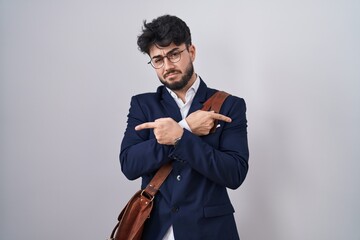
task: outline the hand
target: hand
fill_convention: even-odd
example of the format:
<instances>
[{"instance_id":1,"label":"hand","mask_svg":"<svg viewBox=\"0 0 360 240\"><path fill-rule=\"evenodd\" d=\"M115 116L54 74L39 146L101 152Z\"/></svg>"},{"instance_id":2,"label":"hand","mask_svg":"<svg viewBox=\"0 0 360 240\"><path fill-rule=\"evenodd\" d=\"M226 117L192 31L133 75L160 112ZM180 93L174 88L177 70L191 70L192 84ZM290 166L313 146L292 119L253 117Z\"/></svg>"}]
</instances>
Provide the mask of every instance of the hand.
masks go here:
<instances>
[{"instance_id":1,"label":"hand","mask_svg":"<svg viewBox=\"0 0 360 240\"><path fill-rule=\"evenodd\" d=\"M187 122L193 134L200 136L208 135L210 131L214 125L215 120L218 120L228 122L232 122L231 118L228 117L224 115L216 113L213 111L207 111L199 110L190 114L186 119Z\"/></svg>"},{"instance_id":2,"label":"hand","mask_svg":"<svg viewBox=\"0 0 360 240\"><path fill-rule=\"evenodd\" d=\"M171 118L159 118L161 119L157 119L153 122L147 122L136 126L135 129L137 131L145 129L152 129L154 130L154 134L159 144L170 145L174 145L176 139L182 136L184 130L183 129L178 123Z\"/></svg>"}]
</instances>

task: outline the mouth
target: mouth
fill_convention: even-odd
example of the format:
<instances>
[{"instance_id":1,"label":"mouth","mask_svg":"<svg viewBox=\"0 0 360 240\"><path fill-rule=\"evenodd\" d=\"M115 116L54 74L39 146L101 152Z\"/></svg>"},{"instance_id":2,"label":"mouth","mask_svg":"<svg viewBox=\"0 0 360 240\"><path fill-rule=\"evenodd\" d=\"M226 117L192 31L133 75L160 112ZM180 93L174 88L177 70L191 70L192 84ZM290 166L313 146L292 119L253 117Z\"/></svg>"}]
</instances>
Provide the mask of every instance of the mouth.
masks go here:
<instances>
[{"instance_id":1,"label":"mouth","mask_svg":"<svg viewBox=\"0 0 360 240\"><path fill-rule=\"evenodd\" d=\"M171 71L173 72L169 72L164 75L164 78L172 78L181 73L178 71Z\"/></svg>"}]
</instances>

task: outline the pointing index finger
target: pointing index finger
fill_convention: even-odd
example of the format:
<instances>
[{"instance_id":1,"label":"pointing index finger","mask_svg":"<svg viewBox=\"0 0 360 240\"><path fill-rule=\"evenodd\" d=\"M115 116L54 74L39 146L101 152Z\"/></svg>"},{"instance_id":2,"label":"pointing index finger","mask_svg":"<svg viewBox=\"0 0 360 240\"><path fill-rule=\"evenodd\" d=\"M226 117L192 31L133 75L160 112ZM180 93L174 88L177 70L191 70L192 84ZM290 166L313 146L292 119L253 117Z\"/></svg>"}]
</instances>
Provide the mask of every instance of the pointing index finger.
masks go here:
<instances>
[{"instance_id":1,"label":"pointing index finger","mask_svg":"<svg viewBox=\"0 0 360 240\"><path fill-rule=\"evenodd\" d=\"M223 121L228 122L230 123L232 120L232 119L224 115L216 113L212 113L212 116L214 119Z\"/></svg>"},{"instance_id":2,"label":"pointing index finger","mask_svg":"<svg viewBox=\"0 0 360 240\"><path fill-rule=\"evenodd\" d=\"M145 122L147 123L143 123L141 124L136 126L135 129L137 131L145 129L155 128L156 127L156 123L154 122Z\"/></svg>"}]
</instances>

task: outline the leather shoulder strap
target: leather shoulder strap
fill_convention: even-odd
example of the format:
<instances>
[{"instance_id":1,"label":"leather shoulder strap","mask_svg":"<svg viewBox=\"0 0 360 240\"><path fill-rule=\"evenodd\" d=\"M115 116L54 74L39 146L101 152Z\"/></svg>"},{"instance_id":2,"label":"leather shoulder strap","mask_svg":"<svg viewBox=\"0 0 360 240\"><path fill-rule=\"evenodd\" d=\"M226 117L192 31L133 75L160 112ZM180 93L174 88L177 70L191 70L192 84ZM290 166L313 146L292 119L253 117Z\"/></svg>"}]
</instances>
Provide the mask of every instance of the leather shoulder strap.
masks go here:
<instances>
[{"instance_id":1,"label":"leather shoulder strap","mask_svg":"<svg viewBox=\"0 0 360 240\"><path fill-rule=\"evenodd\" d=\"M225 100L228 96L230 96L231 95L226 92L222 91L218 91L209 98L203 105L202 110L207 111L213 111L217 113L219 113L222 105Z\"/></svg>"},{"instance_id":2,"label":"leather shoulder strap","mask_svg":"<svg viewBox=\"0 0 360 240\"><path fill-rule=\"evenodd\" d=\"M218 91L209 98L203 105L202 110L207 111L214 111L215 113L219 113L222 105L225 100L230 94L227 93L223 91ZM214 133L216 130L218 123L218 122L216 119L214 122L214 125L210 131L210 133Z\"/></svg>"},{"instance_id":3,"label":"leather shoulder strap","mask_svg":"<svg viewBox=\"0 0 360 240\"><path fill-rule=\"evenodd\" d=\"M172 166L171 162L169 162L161 167L156 173L155 175L150 182L146 187L143 192L144 192L148 195L149 199L152 199L156 194L160 187L168 176L172 170Z\"/></svg>"}]
</instances>

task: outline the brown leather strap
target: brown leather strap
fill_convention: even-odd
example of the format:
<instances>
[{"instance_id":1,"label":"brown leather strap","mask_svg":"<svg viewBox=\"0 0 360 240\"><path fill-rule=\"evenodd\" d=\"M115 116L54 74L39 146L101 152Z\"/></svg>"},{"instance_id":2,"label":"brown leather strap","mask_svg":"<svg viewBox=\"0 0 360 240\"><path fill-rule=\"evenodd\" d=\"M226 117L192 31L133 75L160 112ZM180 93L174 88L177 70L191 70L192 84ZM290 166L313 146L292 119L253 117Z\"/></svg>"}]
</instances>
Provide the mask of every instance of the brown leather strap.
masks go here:
<instances>
[{"instance_id":1,"label":"brown leather strap","mask_svg":"<svg viewBox=\"0 0 360 240\"><path fill-rule=\"evenodd\" d=\"M172 164L169 162L161 167L156 173L152 180L150 182L142 192L141 194L146 197L150 200L152 201L156 194L159 189L172 170ZM203 105L202 110L207 111L213 111L217 113L219 113L222 105L225 100L230 94L227 93L223 91L218 91L209 98ZM217 122L216 120L214 126L210 132L214 132L216 128Z\"/></svg>"},{"instance_id":2,"label":"brown leather strap","mask_svg":"<svg viewBox=\"0 0 360 240\"><path fill-rule=\"evenodd\" d=\"M223 91L218 91L209 98L203 105L202 110L207 111L214 111L215 113L219 113L222 105L225 100L230 94L227 93ZM218 122L216 119L214 122L214 125L210 131L210 133L214 133L216 130L218 123Z\"/></svg>"},{"instance_id":3,"label":"brown leather strap","mask_svg":"<svg viewBox=\"0 0 360 240\"><path fill-rule=\"evenodd\" d=\"M222 105L225 100L230 94L227 93L223 91L218 91L209 98L203 105L202 110L207 111L213 111L217 113L219 113Z\"/></svg>"},{"instance_id":4,"label":"brown leather strap","mask_svg":"<svg viewBox=\"0 0 360 240\"><path fill-rule=\"evenodd\" d=\"M155 195L159 189L172 170L172 167L171 162L169 162L161 167L156 173L155 175L150 182L146 187L144 190L144 191L149 197L149 199L152 199Z\"/></svg>"}]
</instances>

